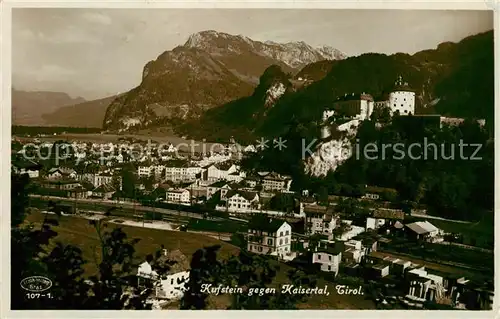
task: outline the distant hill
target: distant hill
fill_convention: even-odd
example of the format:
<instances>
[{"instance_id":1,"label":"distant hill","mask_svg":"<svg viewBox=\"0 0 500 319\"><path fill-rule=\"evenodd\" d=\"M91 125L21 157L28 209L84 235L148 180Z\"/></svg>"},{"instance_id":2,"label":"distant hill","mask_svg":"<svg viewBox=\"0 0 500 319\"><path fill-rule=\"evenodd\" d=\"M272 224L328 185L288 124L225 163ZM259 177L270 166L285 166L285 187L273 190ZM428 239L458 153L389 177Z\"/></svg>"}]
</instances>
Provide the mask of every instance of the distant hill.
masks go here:
<instances>
[{"instance_id":1,"label":"distant hill","mask_svg":"<svg viewBox=\"0 0 500 319\"><path fill-rule=\"evenodd\" d=\"M12 98L12 125L38 125L42 126L46 124L42 114L53 112L63 106L71 105L85 102L86 100L80 97L74 98L70 97L68 94L61 92L37 91L24 91L13 88L11 92Z\"/></svg>"},{"instance_id":2,"label":"distant hill","mask_svg":"<svg viewBox=\"0 0 500 319\"><path fill-rule=\"evenodd\" d=\"M90 127L101 128L108 105L118 96L111 96L96 100L88 101L78 104L65 106L57 109L52 112L41 115L43 119L47 125L61 126L70 127Z\"/></svg>"}]
</instances>

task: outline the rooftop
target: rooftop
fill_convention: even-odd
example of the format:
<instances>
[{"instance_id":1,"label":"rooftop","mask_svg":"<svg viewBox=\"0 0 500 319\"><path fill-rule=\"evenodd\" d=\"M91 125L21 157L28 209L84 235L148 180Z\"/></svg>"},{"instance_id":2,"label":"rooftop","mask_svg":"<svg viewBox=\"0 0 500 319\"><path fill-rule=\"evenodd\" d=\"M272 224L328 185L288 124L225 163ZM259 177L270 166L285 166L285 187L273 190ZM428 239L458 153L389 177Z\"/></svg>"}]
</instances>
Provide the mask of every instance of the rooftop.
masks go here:
<instances>
[{"instance_id":1,"label":"rooftop","mask_svg":"<svg viewBox=\"0 0 500 319\"><path fill-rule=\"evenodd\" d=\"M103 184L94 189L93 192L101 193L114 192L115 190L116 189L112 186L107 184Z\"/></svg>"},{"instance_id":2,"label":"rooftop","mask_svg":"<svg viewBox=\"0 0 500 319\"><path fill-rule=\"evenodd\" d=\"M258 214L253 216L252 217L248 225L248 228L254 230L259 230L272 233L276 232L286 221L284 220L277 219L268 217L267 215Z\"/></svg>"},{"instance_id":3,"label":"rooftop","mask_svg":"<svg viewBox=\"0 0 500 319\"><path fill-rule=\"evenodd\" d=\"M347 94L347 93L342 96L337 97L336 101L334 102L347 101L358 100L362 100L373 101L373 97L369 94L362 92L364 93L353 93Z\"/></svg>"},{"instance_id":4,"label":"rooftop","mask_svg":"<svg viewBox=\"0 0 500 319\"><path fill-rule=\"evenodd\" d=\"M210 187L215 187L220 188L228 184L228 182L223 180L219 181L213 183L208 186Z\"/></svg>"},{"instance_id":5,"label":"rooftop","mask_svg":"<svg viewBox=\"0 0 500 319\"><path fill-rule=\"evenodd\" d=\"M226 196L228 199L236 195L238 195L244 198L249 201L253 200L256 197L257 193L245 191L235 190L231 190L227 192Z\"/></svg>"},{"instance_id":6,"label":"rooftop","mask_svg":"<svg viewBox=\"0 0 500 319\"><path fill-rule=\"evenodd\" d=\"M418 234L424 234L436 231L439 229L427 221L418 221L420 222L416 222L409 224L405 225L413 231Z\"/></svg>"},{"instance_id":7,"label":"rooftop","mask_svg":"<svg viewBox=\"0 0 500 319\"><path fill-rule=\"evenodd\" d=\"M332 246L330 245L327 247L318 248L317 251L319 253L324 253L332 255L337 255L341 253L342 253L343 249L341 247L337 246Z\"/></svg>"},{"instance_id":8,"label":"rooftop","mask_svg":"<svg viewBox=\"0 0 500 319\"><path fill-rule=\"evenodd\" d=\"M392 90L395 91L402 91L415 92L415 90L410 87L407 82L404 82L403 77L400 75L396 81L395 80L394 86Z\"/></svg>"}]
</instances>

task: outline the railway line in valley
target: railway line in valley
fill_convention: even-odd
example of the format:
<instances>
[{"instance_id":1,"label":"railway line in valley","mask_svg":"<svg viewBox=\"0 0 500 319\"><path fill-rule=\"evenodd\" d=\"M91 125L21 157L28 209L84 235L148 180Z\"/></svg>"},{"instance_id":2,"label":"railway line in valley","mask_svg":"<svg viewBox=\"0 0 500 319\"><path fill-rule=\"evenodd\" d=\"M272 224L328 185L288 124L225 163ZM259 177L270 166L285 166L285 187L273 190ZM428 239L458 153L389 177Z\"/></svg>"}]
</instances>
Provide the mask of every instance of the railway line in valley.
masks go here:
<instances>
[{"instance_id":1,"label":"railway line in valley","mask_svg":"<svg viewBox=\"0 0 500 319\"><path fill-rule=\"evenodd\" d=\"M174 210L162 208L141 205L140 203L123 202L107 200L79 199L73 199L50 196L30 195L30 206L41 209L46 209L50 200L67 206L70 206L79 211L84 211L105 212L111 208L114 208L112 215L115 216L124 216L133 217L139 214L150 213L164 215L164 219L173 219L184 220L192 218L199 219L204 219L204 215L178 210Z\"/></svg>"}]
</instances>

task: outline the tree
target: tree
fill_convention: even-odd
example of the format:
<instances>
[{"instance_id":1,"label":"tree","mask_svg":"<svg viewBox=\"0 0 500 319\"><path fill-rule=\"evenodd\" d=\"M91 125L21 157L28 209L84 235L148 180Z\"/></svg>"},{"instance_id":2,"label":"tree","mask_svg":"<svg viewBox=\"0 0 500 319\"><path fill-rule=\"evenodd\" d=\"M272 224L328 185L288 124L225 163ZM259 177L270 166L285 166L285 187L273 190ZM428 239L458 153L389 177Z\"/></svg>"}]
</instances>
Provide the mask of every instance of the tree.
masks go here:
<instances>
[{"instance_id":1,"label":"tree","mask_svg":"<svg viewBox=\"0 0 500 319\"><path fill-rule=\"evenodd\" d=\"M11 246L13 253L11 257L11 283L19 283L26 277L43 274L50 278L53 284L51 292L54 298L48 299L27 299L25 291L17 284L11 285L12 309L150 309L151 305L148 301L149 295L155 290L155 283L150 283L144 287L139 287L133 272L135 268L134 246L139 239L129 240L124 232L119 228L115 228L110 231L104 231L108 225L100 221L90 221L97 231L99 244L95 249L94 261L98 265L99 273L85 281L83 267L88 261L83 259L81 250L77 247L56 242L54 248L48 252L49 243L56 239L57 233L51 229L50 225L58 225L58 220L49 218L46 213L39 229L29 225L23 224L26 213L26 190L29 180L17 175L12 175L12 200L13 204L11 210L12 219ZM160 276L164 275L173 262L166 260L160 261L158 250L153 263L155 269ZM56 217L60 216L60 209L56 203L50 201L48 209L56 212Z\"/></svg>"},{"instance_id":2,"label":"tree","mask_svg":"<svg viewBox=\"0 0 500 319\"><path fill-rule=\"evenodd\" d=\"M24 278L45 273L45 267L40 257L44 252L44 245L47 245L51 239L57 235L50 227L45 218L39 229L35 228L33 224L29 225L24 224L27 213L26 207L28 202L27 190L30 181L28 175L20 175L12 174L11 177L11 249L12 252L11 257L11 309L38 309L43 308L43 300L37 300L27 299L26 292L21 288L20 283Z\"/></svg>"},{"instance_id":3,"label":"tree","mask_svg":"<svg viewBox=\"0 0 500 319\"><path fill-rule=\"evenodd\" d=\"M186 285L187 289L181 301L180 309L185 309L198 310L207 308L207 303L208 293L203 291L203 285L217 285L222 281L221 272L222 265L217 259L217 252L221 247L218 245L198 249L193 255L190 265L190 275L189 280Z\"/></svg>"},{"instance_id":4,"label":"tree","mask_svg":"<svg viewBox=\"0 0 500 319\"><path fill-rule=\"evenodd\" d=\"M288 213L293 212L295 209L296 202L293 194L285 193L279 193L272 197L269 204L271 209L273 210L282 211Z\"/></svg>"},{"instance_id":5,"label":"tree","mask_svg":"<svg viewBox=\"0 0 500 319\"><path fill-rule=\"evenodd\" d=\"M318 191L316 195L317 195L317 198L318 202L325 204L328 203L328 191L325 186L321 186Z\"/></svg>"},{"instance_id":6,"label":"tree","mask_svg":"<svg viewBox=\"0 0 500 319\"><path fill-rule=\"evenodd\" d=\"M242 249L247 249L247 242L244 235L243 234L235 233L231 236L231 241L230 239L231 244Z\"/></svg>"}]
</instances>

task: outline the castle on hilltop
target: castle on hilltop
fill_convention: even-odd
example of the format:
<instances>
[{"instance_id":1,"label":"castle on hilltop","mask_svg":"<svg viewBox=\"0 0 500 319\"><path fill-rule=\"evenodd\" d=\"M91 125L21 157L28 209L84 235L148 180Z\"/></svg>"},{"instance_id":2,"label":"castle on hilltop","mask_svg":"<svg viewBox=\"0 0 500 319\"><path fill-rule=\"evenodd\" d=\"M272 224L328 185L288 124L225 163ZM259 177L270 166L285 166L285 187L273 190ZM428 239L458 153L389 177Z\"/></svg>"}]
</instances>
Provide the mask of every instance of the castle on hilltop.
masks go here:
<instances>
[{"instance_id":1,"label":"castle on hilltop","mask_svg":"<svg viewBox=\"0 0 500 319\"><path fill-rule=\"evenodd\" d=\"M331 135L328 120L334 115L341 119L353 121L354 120L363 121L371 118L374 108L378 108L387 107L392 115L397 114L404 116L415 114L415 90L409 87L408 83L404 82L402 76L399 76L393 88L389 94L388 99L381 101L375 101L371 95L364 92L360 94L345 94L344 96L338 97L331 107L323 111L323 120L321 134L321 138L326 138Z\"/></svg>"}]
</instances>

